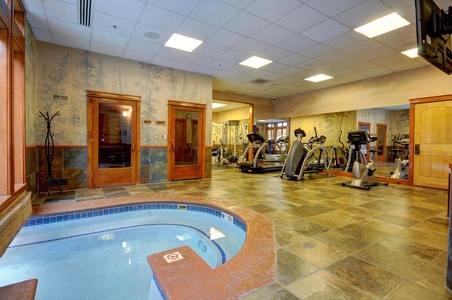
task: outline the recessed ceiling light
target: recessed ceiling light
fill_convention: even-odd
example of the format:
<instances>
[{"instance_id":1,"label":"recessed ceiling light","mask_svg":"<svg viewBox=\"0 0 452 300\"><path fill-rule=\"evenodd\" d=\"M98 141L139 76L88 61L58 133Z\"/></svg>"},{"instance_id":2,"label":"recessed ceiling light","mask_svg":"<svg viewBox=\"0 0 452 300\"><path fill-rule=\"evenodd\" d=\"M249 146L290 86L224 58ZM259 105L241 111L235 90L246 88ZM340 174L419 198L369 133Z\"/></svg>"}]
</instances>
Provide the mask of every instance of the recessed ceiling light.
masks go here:
<instances>
[{"instance_id":1,"label":"recessed ceiling light","mask_svg":"<svg viewBox=\"0 0 452 300\"><path fill-rule=\"evenodd\" d=\"M330 79L334 78L333 77L326 75L322 74L318 74L320 75L316 75L308 78L305 78L305 80L313 82L318 82Z\"/></svg>"},{"instance_id":2,"label":"recessed ceiling light","mask_svg":"<svg viewBox=\"0 0 452 300\"><path fill-rule=\"evenodd\" d=\"M191 52L195 49L201 44L203 43L203 41L192 38L174 33L170 38L165 44L165 46L185 51L190 52Z\"/></svg>"},{"instance_id":3,"label":"recessed ceiling light","mask_svg":"<svg viewBox=\"0 0 452 300\"><path fill-rule=\"evenodd\" d=\"M418 48L415 48L401 52L403 54L411 58L415 58L418 57Z\"/></svg>"},{"instance_id":4,"label":"recessed ceiling light","mask_svg":"<svg viewBox=\"0 0 452 300\"><path fill-rule=\"evenodd\" d=\"M213 109L226 106L226 104L216 103L212 103L212 107Z\"/></svg>"},{"instance_id":5,"label":"recessed ceiling light","mask_svg":"<svg viewBox=\"0 0 452 300\"><path fill-rule=\"evenodd\" d=\"M254 68L259 68L272 62L273 61L265 59L255 56L253 56L247 59L248 60L243 61L240 63L238 64Z\"/></svg>"},{"instance_id":6,"label":"recessed ceiling light","mask_svg":"<svg viewBox=\"0 0 452 300\"><path fill-rule=\"evenodd\" d=\"M405 26L410 24L409 22L396 13L393 13L386 16L371 22L358 28L354 29L355 31L364 35L370 38L386 33Z\"/></svg>"}]
</instances>

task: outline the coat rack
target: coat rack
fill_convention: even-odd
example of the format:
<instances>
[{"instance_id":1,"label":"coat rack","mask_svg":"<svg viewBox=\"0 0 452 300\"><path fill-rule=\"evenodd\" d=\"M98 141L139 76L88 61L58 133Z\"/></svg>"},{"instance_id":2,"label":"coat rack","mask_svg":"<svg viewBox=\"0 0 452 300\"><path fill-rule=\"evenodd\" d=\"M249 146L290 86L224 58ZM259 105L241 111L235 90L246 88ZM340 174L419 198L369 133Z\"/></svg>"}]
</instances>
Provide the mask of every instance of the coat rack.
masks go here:
<instances>
[{"instance_id":1,"label":"coat rack","mask_svg":"<svg viewBox=\"0 0 452 300\"><path fill-rule=\"evenodd\" d=\"M45 114L39 111L40 115L45 119L47 126L47 132L44 146L47 168L47 176L44 182L41 186L38 193L39 194L47 183L47 195L51 194L50 193L50 187L52 184L58 187L61 194L62 190L57 181L53 177L52 170L52 166L54 155L54 144L53 135L51 131L51 123L55 116L60 116L60 111L56 112L51 118L47 111Z\"/></svg>"}]
</instances>

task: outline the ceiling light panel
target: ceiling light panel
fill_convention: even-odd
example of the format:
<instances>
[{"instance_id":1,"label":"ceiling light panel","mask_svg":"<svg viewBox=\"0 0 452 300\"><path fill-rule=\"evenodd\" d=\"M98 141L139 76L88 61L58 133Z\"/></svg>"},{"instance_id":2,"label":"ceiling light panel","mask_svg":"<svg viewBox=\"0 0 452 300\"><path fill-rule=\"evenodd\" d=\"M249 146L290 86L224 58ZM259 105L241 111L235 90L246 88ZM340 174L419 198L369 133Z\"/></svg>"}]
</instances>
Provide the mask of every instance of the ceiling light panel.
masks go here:
<instances>
[{"instance_id":1,"label":"ceiling light panel","mask_svg":"<svg viewBox=\"0 0 452 300\"><path fill-rule=\"evenodd\" d=\"M401 52L403 54L411 58L415 58L418 57L418 48L415 48Z\"/></svg>"},{"instance_id":2,"label":"ceiling light panel","mask_svg":"<svg viewBox=\"0 0 452 300\"><path fill-rule=\"evenodd\" d=\"M410 24L409 22L396 13L393 13L386 16L371 22L360 27L354 29L355 31L364 35L370 38L372 38L383 34L397 29L406 26Z\"/></svg>"},{"instance_id":3,"label":"ceiling light panel","mask_svg":"<svg viewBox=\"0 0 452 300\"><path fill-rule=\"evenodd\" d=\"M174 33L170 38L165 44L166 47L169 47L189 52L191 52L195 49L201 44L203 43L203 41L192 38Z\"/></svg>"},{"instance_id":4,"label":"ceiling light panel","mask_svg":"<svg viewBox=\"0 0 452 300\"><path fill-rule=\"evenodd\" d=\"M272 62L273 61L265 59L255 56L253 56L242 62L239 64L242 65L254 68L256 69L266 65Z\"/></svg>"},{"instance_id":5,"label":"ceiling light panel","mask_svg":"<svg viewBox=\"0 0 452 300\"><path fill-rule=\"evenodd\" d=\"M322 74L318 74L320 75L316 75L308 78L305 78L305 80L313 82L319 82L327 80L334 78L333 77L326 75Z\"/></svg>"}]
</instances>

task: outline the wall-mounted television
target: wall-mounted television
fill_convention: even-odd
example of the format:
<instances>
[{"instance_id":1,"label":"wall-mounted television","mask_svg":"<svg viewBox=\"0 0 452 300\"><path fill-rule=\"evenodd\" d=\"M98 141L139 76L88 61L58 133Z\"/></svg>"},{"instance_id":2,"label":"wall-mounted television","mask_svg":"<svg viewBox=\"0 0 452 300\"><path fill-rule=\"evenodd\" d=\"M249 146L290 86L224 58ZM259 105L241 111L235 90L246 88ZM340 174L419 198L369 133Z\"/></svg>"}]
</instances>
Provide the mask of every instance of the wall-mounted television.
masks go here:
<instances>
[{"instance_id":1,"label":"wall-mounted television","mask_svg":"<svg viewBox=\"0 0 452 300\"><path fill-rule=\"evenodd\" d=\"M452 74L452 47L450 35L452 31L452 7L449 7L447 12L439 8L433 0L415 0L416 16L416 24L417 38L418 54L432 64L447 74Z\"/></svg>"}]
</instances>

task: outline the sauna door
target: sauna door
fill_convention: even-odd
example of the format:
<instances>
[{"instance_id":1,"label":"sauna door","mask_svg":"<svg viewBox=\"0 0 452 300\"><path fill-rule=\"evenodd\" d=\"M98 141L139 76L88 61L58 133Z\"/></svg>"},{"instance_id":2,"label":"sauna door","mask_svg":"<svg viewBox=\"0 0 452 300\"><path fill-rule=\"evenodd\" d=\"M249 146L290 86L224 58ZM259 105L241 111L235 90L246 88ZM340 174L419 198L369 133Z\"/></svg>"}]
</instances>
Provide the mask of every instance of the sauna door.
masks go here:
<instances>
[{"instance_id":1,"label":"sauna door","mask_svg":"<svg viewBox=\"0 0 452 300\"><path fill-rule=\"evenodd\" d=\"M170 102L169 109L169 131L168 156L169 180L199 179L203 177L204 163L204 129L205 109L197 105L191 106L190 104L182 105L178 103Z\"/></svg>"},{"instance_id":2,"label":"sauna door","mask_svg":"<svg viewBox=\"0 0 452 300\"><path fill-rule=\"evenodd\" d=\"M90 97L91 107L89 111L91 118L90 126L92 131L89 133L91 148L90 146L89 164L90 174L89 179L90 187L98 187L135 184L139 181L138 168L139 170L138 157L138 105L136 101L121 100L101 97Z\"/></svg>"}]
</instances>

